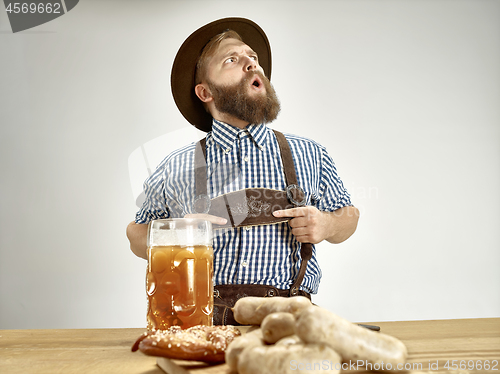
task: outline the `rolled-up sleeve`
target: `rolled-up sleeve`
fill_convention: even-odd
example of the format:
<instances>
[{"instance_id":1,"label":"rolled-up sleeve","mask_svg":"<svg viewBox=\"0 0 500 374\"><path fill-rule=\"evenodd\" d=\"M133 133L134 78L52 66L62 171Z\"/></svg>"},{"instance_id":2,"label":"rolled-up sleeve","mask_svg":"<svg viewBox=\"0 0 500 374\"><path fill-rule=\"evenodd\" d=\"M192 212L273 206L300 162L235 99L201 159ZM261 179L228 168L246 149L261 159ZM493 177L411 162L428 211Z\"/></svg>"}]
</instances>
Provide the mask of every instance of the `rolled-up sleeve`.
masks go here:
<instances>
[{"instance_id":1,"label":"rolled-up sleeve","mask_svg":"<svg viewBox=\"0 0 500 374\"><path fill-rule=\"evenodd\" d=\"M164 164L161 164L152 175L145 181L144 186L145 200L141 208L137 213L134 221L139 224L144 224L148 223L152 220L169 218L170 214L168 210L165 192L165 176L164 178L165 169Z\"/></svg>"},{"instance_id":2,"label":"rolled-up sleeve","mask_svg":"<svg viewBox=\"0 0 500 374\"><path fill-rule=\"evenodd\" d=\"M325 149L322 149L321 156L320 186L321 196L318 202L317 207L319 210L332 212L343 207L352 205L351 201L351 197L344 185L338 174L334 161L326 151Z\"/></svg>"}]
</instances>

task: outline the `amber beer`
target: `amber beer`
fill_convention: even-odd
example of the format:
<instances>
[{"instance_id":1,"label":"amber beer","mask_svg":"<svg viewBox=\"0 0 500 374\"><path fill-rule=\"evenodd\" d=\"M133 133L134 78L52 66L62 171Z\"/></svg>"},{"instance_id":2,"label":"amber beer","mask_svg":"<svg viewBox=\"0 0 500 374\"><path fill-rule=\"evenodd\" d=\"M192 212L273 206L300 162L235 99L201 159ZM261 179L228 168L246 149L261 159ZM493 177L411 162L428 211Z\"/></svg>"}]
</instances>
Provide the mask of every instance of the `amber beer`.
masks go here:
<instances>
[{"instance_id":1,"label":"amber beer","mask_svg":"<svg viewBox=\"0 0 500 374\"><path fill-rule=\"evenodd\" d=\"M146 281L146 288L148 299L148 308L147 317L149 330L159 329L163 330L173 326L179 326L183 329L198 325L212 325L213 305L213 255L211 226L210 222L196 219L171 219L152 221L148 233L148 265Z\"/></svg>"}]
</instances>

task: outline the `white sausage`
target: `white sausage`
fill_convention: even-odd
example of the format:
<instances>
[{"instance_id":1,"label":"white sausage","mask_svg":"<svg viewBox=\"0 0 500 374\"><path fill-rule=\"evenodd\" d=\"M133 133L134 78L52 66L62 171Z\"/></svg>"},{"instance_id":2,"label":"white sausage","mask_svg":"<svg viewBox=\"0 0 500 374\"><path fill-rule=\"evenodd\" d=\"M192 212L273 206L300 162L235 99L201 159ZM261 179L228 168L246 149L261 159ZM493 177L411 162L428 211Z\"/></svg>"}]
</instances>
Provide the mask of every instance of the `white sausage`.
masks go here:
<instances>
[{"instance_id":1,"label":"white sausage","mask_svg":"<svg viewBox=\"0 0 500 374\"><path fill-rule=\"evenodd\" d=\"M275 345L281 345L286 346L303 343L301 339L296 335L289 335L291 336L284 337L276 342Z\"/></svg>"},{"instance_id":2,"label":"white sausage","mask_svg":"<svg viewBox=\"0 0 500 374\"><path fill-rule=\"evenodd\" d=\"M311 306L301 312L297 319L297 334L304 342L309 343L315 342L327 344L334 350L341 355L344 361L354 361L361 360L370 362L374 365L384 363L385 367L390 363L394 369L399 364L404 364L407 357L407 350L404 344L399 340L386 334L378 333L352 323L325 309L315 306Z\"/></svg>"},{"instance_id":3,"label":"white sausage","mask_svg":"<svg viewBox=\"0 0 500 374\"><path fill-rule=\"evenodd\" d=\"M311 301L307 298L302 296L289 297L245 297L238 300L233 309L234 317L237 322L244 325L260 325L265 316L271 313L278 312L287 312L296 315L303 309L312 305Z\"/></svg>"},{"instance_id":4,"label":"white sausage","mask_svg":"<svg viewBox=\"0 0 500 374\"><path fill-rule=\"evenodd\" d=\"M245 348L264 345L265 344L262 337L262 332L260 328L258 328L240 336L235 339L230 343L225 352L225 360L227 364L232 371L237 371L239 357L241 353Z\"/></svg>"},{"instance_id":5,"label":"white sausage","mask_svg":"<svg viewBox=\"0 0 500 374\"><path fill-rule=\"evenodd\" d=\"M241 354L238 363L238 374L295 374L300 371L308 372L312 372L316 374L336 374L340 372L341 357L333 350L329 346L322 344L304 344L276 345L251 347L244 350Z\"/></svg>"},{"instance_id":6,"label":"white sausage","mask_svg":"<svg viewBox=\"0 0 500 374\"><path fill-rule=\"evenodd\" d=\"M295 324L296 324L294 316L290 313L282 312L278 312L269 314L264 318L261 324L262 333L264 341L268 344L273 344L282 338L295 334Z\"/></svg>"}]
</instances>

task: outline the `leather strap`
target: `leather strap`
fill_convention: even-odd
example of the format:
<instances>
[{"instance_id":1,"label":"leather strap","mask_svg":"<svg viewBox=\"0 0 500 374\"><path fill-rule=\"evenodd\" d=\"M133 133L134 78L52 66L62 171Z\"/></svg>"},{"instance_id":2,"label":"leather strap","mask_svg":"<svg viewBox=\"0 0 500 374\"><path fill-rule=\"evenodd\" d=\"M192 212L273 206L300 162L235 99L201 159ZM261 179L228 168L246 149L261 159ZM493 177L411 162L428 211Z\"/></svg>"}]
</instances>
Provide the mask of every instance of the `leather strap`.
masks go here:
<instances>
[{"instance_id":1,"label":"leather strap","mask_svg":"<svg viewBox=\"0 0 500 374\"><path fill-rule=\"evenodd\" d=\"M291 186L298 186L296 174L290 147L284 135L280 132L273 130L276 136L280 149L285 176L288 188ZM290 296L294 296L298 295L300 286L305 275L308 261L312 258L312 243L302 243L300 252L301 256L301 263L298 274L294 282L290 288ZM293 204L296 206L304 205L304 200L305 196L301 188L294 197L294 199L300 199L299 204ZM293 190L299 190L298 188ZM298 195L302 193L302 196Z\"/></svg>"},{"instance_id":2,"label":"leather strap","mask_svg":"<svg viewBox=\"0 0 500 374\"><path fill-rule=\"evenodd\" d=\"M199 213L208 213L210 206L210 201L208 197L207 190L207 182L206 159L206 139L202 138L196 145L195 150L195 193L194 210Z\"/></svg>"},{"instance_id":3,"label":"leather strap","mask_svg":"<svg viewBox=\"0 0 500 374\"><path fill-rule=\"evenodd\" d=\"M273 130L277 140L279 146L284 170L285 178L287 186L290 185L298 185L292 154L288 142L283 134L277 130Z\"/></svg>"}]
</instances>

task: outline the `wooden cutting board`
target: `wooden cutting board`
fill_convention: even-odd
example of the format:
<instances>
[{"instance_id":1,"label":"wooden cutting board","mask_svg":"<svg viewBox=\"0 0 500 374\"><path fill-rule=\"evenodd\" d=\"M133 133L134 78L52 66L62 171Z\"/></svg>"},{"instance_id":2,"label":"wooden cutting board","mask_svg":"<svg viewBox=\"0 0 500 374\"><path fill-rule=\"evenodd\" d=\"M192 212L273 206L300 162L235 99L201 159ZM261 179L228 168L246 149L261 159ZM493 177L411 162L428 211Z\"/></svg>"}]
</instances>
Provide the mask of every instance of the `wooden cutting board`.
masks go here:
<instances>
[{"instance_id":1,"label":"wooden cutting board","mask_svg":"<svg viewBox=\"0 0 500 374\"><path fill-rule=\"evenodd\" d=\"M157 364L165 373L172 374L229 374L230 370L226 364L212 365L208 365L201 362L195 362L176 360L172 360L167 358L159 357L157 360Z\"/></svg>"},{"instance_id":2,"label":"wooden cutting board","mask_svg":"<svg viewBox=\"0 0 500 374\"><path fill-rule=\"evenodd\" d=\"M230 374L231 372L229 368L226 364L211 365L201 362L178 360L174 360L162 357L157 357L156 362L158 366L167 374ZM238 328L243 334L247 332L250 327L248 326L238 326Z\"/></svg>"}]
</instances>

